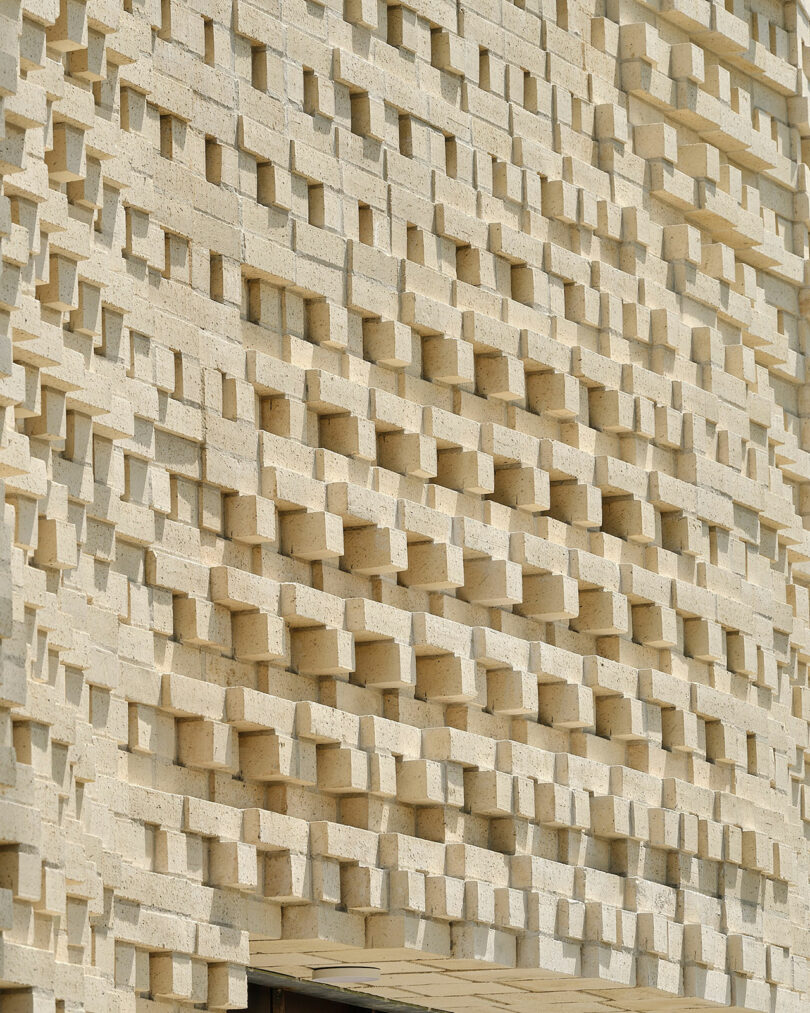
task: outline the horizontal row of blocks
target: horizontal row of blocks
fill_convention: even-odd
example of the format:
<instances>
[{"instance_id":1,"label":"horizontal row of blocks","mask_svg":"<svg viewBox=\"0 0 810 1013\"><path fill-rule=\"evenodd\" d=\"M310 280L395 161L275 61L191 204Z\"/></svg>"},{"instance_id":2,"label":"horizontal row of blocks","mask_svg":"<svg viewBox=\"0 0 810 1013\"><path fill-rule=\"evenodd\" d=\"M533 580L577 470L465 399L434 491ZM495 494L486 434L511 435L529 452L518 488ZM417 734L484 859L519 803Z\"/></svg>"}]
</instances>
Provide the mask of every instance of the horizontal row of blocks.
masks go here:
<instances>
[{"instance_id":1,"label":"horizontal row of blocks","mask_svg":"<svg viewBox=\"0 0 810 1013\"><path fill-rule=\"evenodd\" d=\"M570 620L573 630L599 637L629 635L631 611L625 596L617 592L601 590L578 590L575 579L559 575L522 576L519 564L498 560L472 560L464 565L464 579L458 583L462 599L484 606L518 606L518 613L545 622ZM196 598L177 598L174 607L174 633L182 642L219 648L247 661L278 661L290 657L282 618L266 612L245 612L242 602L229 598L220 605ZM632 607L632 635L638 642L653 648L671 648L683 643L687 655L708 662L725 662L728 649L730 669L755 680L761 677L756 648L745 634L731 632L727 649L721 625L709 619L683 618L683 640L679 634L676 609L666 606L645 604ZM321 665L317 660L317 640L300 633L293 647L301 673L316 675L345 674L352 670L351 637L321 636L333 659ZM438 590L437 570L425 590ZM435 558L448 555L445 545L430 553ZM397 676L393 681L398 685L408 685L414 680Z\"/></svg>"},{"instance_id":2,"label":"horizontal row of blocks","mask_svg":"<svg viewBox=\"0 0 810 1013\"><path fill-rule=\"evenodd\" d=\"M461 386L495 402L522 404L530 413L521 417L521 436L509 443L501 427L469 418L460 421L439 407L418 405L416 386L411 399L347 380L321 369L305 369L250 351L245 364L247 378L225 375L186 354L153 344L154 361L138 366L135 379L148 379L173 400L212 411L304 442L310 438L313 420L318 420L318 438L326 445L354 445L353 457L375 460L379 451L395 460L396 443L390 438L418 433L425 437L424 453L432 457L450 449L479 450L498 459L500 468L511 462L536 467L541 464L539 439L531 431L543 430L535 416L543 416L548 423L577 424L608 436L633 436L667 450L683 448L704 455L709 449L705 420L719 421L722 401L755 405L745 385L757 379L753 348L740 344L722 345L714 328L695 328L686 352L717 389L700 392L684 382L664 380L645 370L624 368L593 352L578 356L571 373L571 350L556 339L506 325L467 310L469 336L428 335L422 338L421 366L427 380L442 382L437 400L447 402L449 387ZM99 413L96 405L82 409L79 398L54 386L48 371L14 365L20 413L28 418L27 435L58 442L68 439L75 454L86 437L74 412ZM413 325L392 321L369 320L362 325L363 354L382 368L400 368L411 364L414 346ZM347 310L318 300L308 309L304 335L306 341L339 351L350 340ZM748 449L748 420L729 414L730 432L721 425L719 437L726 466L743 472ZM662 343L678 347L682 328L669 311L647 310L654 335L660 332ZM137 415L148 421L150 401L140 400ZM76 428L68 434L66 413L69 409ZM281 289L268 285L271 306ZM99 333L100 323L85 326L86 333ZM480 402L469 402L471 412L481 413Z\"/></svg>"}]
</instances>

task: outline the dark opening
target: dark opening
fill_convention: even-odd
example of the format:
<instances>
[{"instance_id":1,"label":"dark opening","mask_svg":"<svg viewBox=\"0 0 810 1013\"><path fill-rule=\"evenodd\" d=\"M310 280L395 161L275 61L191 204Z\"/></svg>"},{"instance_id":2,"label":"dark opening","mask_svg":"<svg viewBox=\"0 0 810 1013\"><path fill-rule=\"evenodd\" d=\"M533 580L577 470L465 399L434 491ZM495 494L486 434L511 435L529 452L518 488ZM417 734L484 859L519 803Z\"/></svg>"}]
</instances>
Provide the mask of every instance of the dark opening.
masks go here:
<instances>
[{"instance_id":1,"label":"dark opening","mask_svg":"<svg viewBox=\"0 0 810 1013\"><path fill-rule=\"evenodd\" d=\"M361 1010L371 1010L380 1013L426 1013L425 1008L397 1002L360 992L355 993L338 987L295 978L273 972L255 969L248 972L248 1000L247 1013L357 1013Z\"/></svg>"}]
</instances>

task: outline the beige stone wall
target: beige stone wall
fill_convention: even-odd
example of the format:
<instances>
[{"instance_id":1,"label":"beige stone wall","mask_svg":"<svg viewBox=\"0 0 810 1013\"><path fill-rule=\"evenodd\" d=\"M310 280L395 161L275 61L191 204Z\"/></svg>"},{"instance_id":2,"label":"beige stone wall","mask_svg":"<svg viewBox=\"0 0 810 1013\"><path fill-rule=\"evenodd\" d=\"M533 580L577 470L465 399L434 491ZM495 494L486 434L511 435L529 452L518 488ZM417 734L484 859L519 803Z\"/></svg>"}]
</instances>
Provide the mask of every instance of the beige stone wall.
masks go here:
<instances>
[{"instance_id":1,"label":"beige stone wall","mask_svg":"<svg viewBox=\"0 0 810 1013\"><path fill-rule=\"evenodd\" d=\"M765 0L271 0L5 0L0 7L0 478L5 502L0 553L0 1003L3 1013L147 1012L243 1006L248 965L306 978L317 964L366 961L383 969L376 994L438 1009L570 1013L738 1009L793 1013L808 1009L808 822L810 403L806 382L810 127L806 6Z\"/></svg>"}]
</instances>

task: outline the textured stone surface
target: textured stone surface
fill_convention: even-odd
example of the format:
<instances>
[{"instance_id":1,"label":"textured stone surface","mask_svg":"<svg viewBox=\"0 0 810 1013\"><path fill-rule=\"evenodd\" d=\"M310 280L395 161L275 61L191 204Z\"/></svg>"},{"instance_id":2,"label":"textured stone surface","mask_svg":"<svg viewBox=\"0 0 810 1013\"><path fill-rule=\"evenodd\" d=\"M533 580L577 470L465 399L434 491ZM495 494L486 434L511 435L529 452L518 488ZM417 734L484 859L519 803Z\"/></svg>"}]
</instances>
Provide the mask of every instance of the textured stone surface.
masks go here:
<instances>
[{"instance_id":1,"label":"textured stone surface","mask_svg":"<svg viewBox=\"0 0 810 1013\"><path fill-rule=\"evenodd\" d=\"M786 1013L808 1009L808 822L810 411L806 382L810 24L803 5L753 0L407 0L198 0L6 0L0 7L0 477L5 509L0 541L0 1006L11 1011L152 1011L243 1006L248 965L304 976L317 964L371 962L383 969L377 994L445 1010L692 1011L718 1006Z\"/></svg>"}]
</instances>

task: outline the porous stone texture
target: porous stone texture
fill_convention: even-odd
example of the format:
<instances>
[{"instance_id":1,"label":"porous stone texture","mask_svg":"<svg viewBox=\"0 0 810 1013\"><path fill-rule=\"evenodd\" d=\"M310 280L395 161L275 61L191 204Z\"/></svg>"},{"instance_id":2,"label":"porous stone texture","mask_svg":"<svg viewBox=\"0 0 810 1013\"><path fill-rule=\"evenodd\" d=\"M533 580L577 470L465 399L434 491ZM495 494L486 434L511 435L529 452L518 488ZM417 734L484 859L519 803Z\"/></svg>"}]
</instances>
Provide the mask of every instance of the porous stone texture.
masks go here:
<instances>
[{"instance_id":1,"label":"porous stone texture","mask_svg":"<svg viewBox=\"0 0 810 1013\"><path fill-rule=\"evenodd\" d=\"M808 1010L808 823L810 403L806 382L810 25L804 2L649 0L5 0L0 7L0 490L0 1005L4 1013L142 1013L243 1007L249 965L306 978L314 965L371 962L383 972L371 993L435 1009L565 1013L734 1009L795 1013Z\"/></svg>"}]
</instances>

